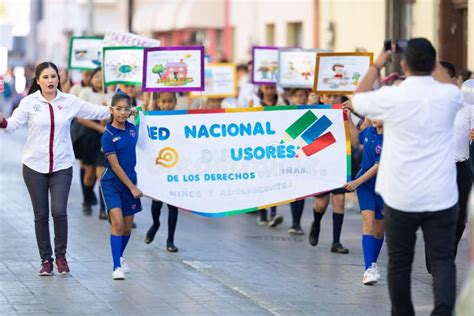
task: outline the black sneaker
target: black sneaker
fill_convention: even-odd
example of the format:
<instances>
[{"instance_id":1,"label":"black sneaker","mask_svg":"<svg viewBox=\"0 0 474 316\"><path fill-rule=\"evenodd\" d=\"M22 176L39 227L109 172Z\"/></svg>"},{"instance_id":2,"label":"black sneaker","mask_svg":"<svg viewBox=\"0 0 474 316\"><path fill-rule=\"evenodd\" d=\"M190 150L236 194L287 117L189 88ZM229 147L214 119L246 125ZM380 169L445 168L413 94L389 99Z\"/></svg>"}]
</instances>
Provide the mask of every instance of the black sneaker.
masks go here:
<instances>
[{"instance_id":1,"label":"black sneaker","mask_svg":"<svg viewBox=\"0 0 474 316\"><path fill-rule=\"evenodd\" d=\"M100 210L99 215L99 219L103 220L107 220L108 219L108 215L104 210Z\"/></svg>"},{"instance_id":2,"label":"black sneaker","mask_svg":"<svg viewBox=\"0 0 474 316\"><path fill-rule=\"evenodd\" d=\"M311 227L308 238L309 240L310 245L315 246L317 246L319 242L320 226L321 225L316 225L315 221L313 221Z\"/></svg>"},{"instance_id":3,"label":"black sneaker","mask_svg":"<svg viewBox=\"0 0 474 316\"><path fill-rule=\"evenodd\" d=\"M173 253L178 252L178 248L173 244L175 243L171 243L167 242L167 250L168 252L172 252Z\"/></svg>"},{"instance_id":4,"label":"black sneaker","mask_svg":"<svg viewBox=\"0 0 474 316\"><path fill-rule=\"evenodd\" d=\"M83 214L87 216L91 216L92 214L92 209L91 205L85 204L83 202L82 206Z\"/></svg>"},{"instance_id":5,"label":"black sneaker","mask_svg":"<svg viewBox=\"0 0 474 316\"><path fill-rule=\"evenodd\" d=\"M272 216L270 222L268 223L269 227L273 227L272 228L277 226L282 223L284 219L283 218L281 215L277 215L273 217Z\"/></svg>"},{"instance_id":6,"label":"black sneaker","mask_svg":"<svg viewBox=\"0 0 474 316\"><path fill-rule=\"evenodd\" d=\"M137 225L133 220L132 225L132 229L138 228L137 227Z\"/></svg>"},{"instance_id":7,"label":"black sneaker","mask_svg":"<svg viewBox=\"0 0 474 316\"><path fill-rule=\"evenodd\" d=\"M337 243L332 245L331 250L332 253L347 254L349 253L349 250L346 248L340 243Z\"/></svg>"},{"instance_id":8,"label":"black sneaker","mask_svg":"<svg viewBox=\"0 0 474 316\"><path fill-rule=\"evenodd\" d=\"M302 230L301 226L297 225L293 225L288 231L289 234L294 235L304 235L304 231Z\"/></svg>"},{"instance_id":9,"label":"black sneaker","mask_svg":"<svg viewBox=\"0 0 474 316\"><path fill-rule=\"evenodd\" d=\"M159 223L157 226L153 225L151 226L147 232L144 240L147 245L153 241L156 234L160 226Z\"/></svg>"}]
</instances>

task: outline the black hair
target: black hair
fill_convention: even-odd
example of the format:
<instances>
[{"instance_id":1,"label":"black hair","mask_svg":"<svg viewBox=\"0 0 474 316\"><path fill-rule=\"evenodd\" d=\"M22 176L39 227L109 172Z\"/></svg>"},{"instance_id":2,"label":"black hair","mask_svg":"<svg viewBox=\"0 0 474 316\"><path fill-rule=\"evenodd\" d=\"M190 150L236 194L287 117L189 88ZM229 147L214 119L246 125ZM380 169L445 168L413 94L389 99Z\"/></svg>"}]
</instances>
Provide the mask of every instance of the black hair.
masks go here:
<instances>
[{"instance_id":1,"label":"black hair","mask_svg":"<svg viewBox=\"0 0 474 316\"><path fill-rule=\"evenodd\" d=\"M291 97L299 91L302 91L309 95L309 89L303 88L290 88L289 92L289 96Z\"/></svg>"},{"instance_id":2,"label":"black hair","mask_svg":"<svg viewBox=\"0 0 474 316\"><path fill-rule=\"evenodd\" d=\"M341 103L343 103L350 100L346 95L341 95L340 98L341 99Z\"/></svg>"},{"instance_id":3,"label":"black hair","mask_svg":"<svg viewBox=\"0 0 474 316\"><path fill-rule=\"evenodd\" d=\"M442 66L442 67L446 69L448 73L451 78L455 78L456 76L456 71L455 67L452 63L445 61L440 61L440 63Z\"/></svg>"},{"instance_id":4,"label":"black hair","mask_svg":"<svg viewBox=\"0 0 474 316\"><path fill-rule=\"evenodd\" d=\"M467 70L463 70L459 72L458 76L460 76L461 77L463 82L471 78L472 74L472 72L471 71L466 69Z\"/></svg>"},{"instance_id":5,"label":"black hair","mask_svg":"<svg viewBox=\"0 0 474 316\"><path fill-rule=\"evenodd\" d=\"M236 70L239 71L243 71L248 72L248 65L244 64L238 64Z\"/></svg>"},{"instance_id":6,"label":"black hair","mask_svg":"<svg viewBox=\"0 0 474 316\"><path fill-rule=\"evenodd\" d=\"M93 86L92 83L92 79L97 72L102 71L102 67L98 66L100 67L95 68L92 72L90 78L89 85L95 93L96 92L100 92L101 91L96 91ZM102 88L102 92L105 92L105 88L104 85Z\"/></svg>"},{"instance_id":7,"label":"black hair","mask_svg":"<svg viewBox=\"0 0 474 316\"><path fill-rule=\"evenodd\" d=\"M132 106L132 102L130 97L125 93L119 89L116 92L113 96L111 101L111 105L112 107L116 105L116 103L120 101L121 100L126 100L127 104L130 106Z\"/></svg>"},{"instance_id":8,"label":"black hair","mask_svg":"<svg viewBox=\"0 0 474 316\"><path fill-rule=\"evenodd\" d=\"M424 38L414 38L409 40L403 56L406 63L411 72L415 75L431 75L435 67L436 61L436 50L432 45L430 41Z\"/></svg>"},{"instance_id":9,"label":"black hair","mask_svg":"<svg viewBox=\"0 0 474 316\"><path fill-rule=\"evenodd\" d=\"M156 101L158 101L161 95L165 93L169 93L172 94L176 102L177 100L177 98L176 93L172 92L163 92L161 93L155 93L153 99Z\"/></svg>"},{"instance_id":10,"label":"black hair","mask_svg":"<svg viewBox=\"0 0 474 316\"><path fill-rule=\"evenodd\" d=\"M263 101L263 93L261 89L262 86L259 86L257 93L258 98L262 101L261 102ZM272 103L275 104L278 102L278 92L279 91L275 90L274 96L272 100Z\"/></svg>"},{"instance_id":11,"label":"black hair","mask_svg":"<svg viewBox=\"0 0 474 316\"><path fill-rule=\"evenodd\" d=\"M39 64L38 64L35 69L35 76L36 77L32 78L30 87L28 91L28 95L34 93L39 90L41 91L41 89L38 83L37 82L37 78L39 78L44 69L51 68L53 68L55 71L58 77L58 85L57 89L61 91L60 77L58 68L54 63L50 62L43 62Z\"/></svg>"}]
</instances>

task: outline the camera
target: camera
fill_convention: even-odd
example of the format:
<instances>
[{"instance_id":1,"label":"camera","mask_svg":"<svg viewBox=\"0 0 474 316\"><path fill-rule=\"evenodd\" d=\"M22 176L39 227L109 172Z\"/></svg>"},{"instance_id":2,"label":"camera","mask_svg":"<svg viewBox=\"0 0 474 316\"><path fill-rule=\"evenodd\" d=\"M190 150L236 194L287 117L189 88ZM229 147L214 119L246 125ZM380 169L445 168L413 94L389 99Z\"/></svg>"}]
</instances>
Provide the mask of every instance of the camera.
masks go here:
<instances>
[{"instance_id":1,"label":"camera","mask_svg":"<svg viewBox=\"0 0 474 316\"><path fill-rule=\"evenodd\" d=\"M408 41L409 40L396 40L395 43L395 49L393 52L398 54L403 53L407 45ZM385 51L392 50L392 40L390 39L388 39L384 41L384 49Z\"/></svg>"}]
</instances>

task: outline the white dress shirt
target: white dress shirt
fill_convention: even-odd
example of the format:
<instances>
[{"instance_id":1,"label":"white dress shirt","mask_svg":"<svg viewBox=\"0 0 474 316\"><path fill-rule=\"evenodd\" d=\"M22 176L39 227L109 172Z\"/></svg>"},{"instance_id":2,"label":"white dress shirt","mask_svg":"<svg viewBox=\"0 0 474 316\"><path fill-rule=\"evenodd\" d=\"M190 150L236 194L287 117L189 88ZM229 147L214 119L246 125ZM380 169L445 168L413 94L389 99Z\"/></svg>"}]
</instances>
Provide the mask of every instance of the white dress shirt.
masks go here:
<instances>
[{"instance_id":1,"label":"white dress shirt","mask_svg":"<svg viewBox=\"0 0 474 316\"><path fill-rule=\"evenodd\" d=\"M108 107L100 106L84 101L73 95L64 93L58 90L56 98L49 103L38 91L22 99L18 107L13 113L11 117L6 120L6 126L4 129L7 133L11 133L27 122L29 131L22 158L22 162L28 167L40 173L51 173L60 170L66 169L72 166L75 160L70 133L71 120L75 117L100 120L110 118L110 113Z\"/></svg>"},{"instance_id":2,"label":"white dress shirt","mask_svg":"<svg viewBox=\"0 0 474 316\"><path fill-rule=\"evenodd\" d=\"M469 149L470 139L469 135L470 129L474 128L474 105L464 102L464 106L459 111L455 119L454 126L454 143L455 161L460 162L469 159Z\"/></svg>"},{"instance_id":3,"label":"white dress shirt","mask_svg":"<svg viewBox=\"0 0 474 316\"><path fill-rule=\"evenodd\" d=\"M380 119L384 121L384 144L376 184L376 191L381 194L386 204L392 208L402 211L413 212L440 211L452 207L457 203L458 195L456 184L456 172L454 154L454 143L453 128L456 115L458 111L462 106L463 98L459 89L455 85L439 83L431 76L410 76L398 86L384 87L375 91L356 94L353 100L354 111L373 119Z\"/></svg>"}]
</instances>

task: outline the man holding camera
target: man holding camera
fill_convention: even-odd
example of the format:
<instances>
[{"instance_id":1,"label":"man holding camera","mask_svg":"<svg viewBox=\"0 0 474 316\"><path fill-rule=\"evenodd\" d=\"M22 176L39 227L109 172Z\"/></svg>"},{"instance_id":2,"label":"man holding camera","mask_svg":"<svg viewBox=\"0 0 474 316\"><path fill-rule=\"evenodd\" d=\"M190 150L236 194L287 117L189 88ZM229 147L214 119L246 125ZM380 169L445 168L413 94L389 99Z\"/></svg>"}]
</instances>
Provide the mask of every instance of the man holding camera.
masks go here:
<instances>
[{"instance_id":1,"label":"man holding camera","mask_svg":"<svg viewBox=\"0 0 474 316\"><path fill-rule=\"evenodd\" d=\"M392 304L392 315L414 315L414 309L411 297L411 273L417 230L422 228L428 258L431 264L435 304L433 315L451 315L455 303L456 283L456 270L453 257L454 252L458 194L456 186L456 168L453 157L453 125L456 114L462 105L462 94L456 86L436 81L433 77L447 77L445 71L436 61L436 51L428 40L421 38L408 40L401 62L402 69L407 78L399 86L383 87L376 91L371 91L373 84L390 56L391 50L383 50L371 66L355 92L352 106L354 111L370 118L384 121L384 147L382 153L376 186L376 191L381 194L385 202L384 211L389 260L388 269L388 280L389 292Z\"/></svg>"}]
</instances>

